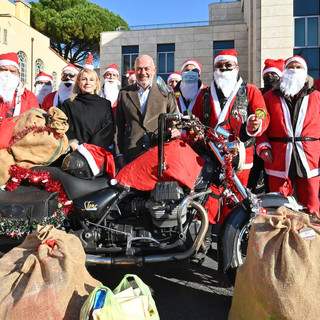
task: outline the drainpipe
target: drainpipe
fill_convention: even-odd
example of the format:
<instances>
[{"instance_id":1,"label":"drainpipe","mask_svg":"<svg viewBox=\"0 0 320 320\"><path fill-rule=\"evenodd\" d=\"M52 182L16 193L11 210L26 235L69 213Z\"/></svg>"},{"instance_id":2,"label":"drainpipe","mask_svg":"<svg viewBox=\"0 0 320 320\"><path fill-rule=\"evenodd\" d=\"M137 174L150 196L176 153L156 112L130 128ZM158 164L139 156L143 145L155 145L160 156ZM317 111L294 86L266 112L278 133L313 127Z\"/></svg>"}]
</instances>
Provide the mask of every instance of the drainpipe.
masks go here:
<instances>
[{"instance_id":1,"label":"drainpipe","mask_svg":"<svg viewBox=\"0 0 320 320\"><path fill-rule=\"evenodd\" d=\"M34 79L33 70L33 49L34 39L32 36L31 41L31 87L30 89L33 93L33 77Z\"/></svg>"}]
</instances>

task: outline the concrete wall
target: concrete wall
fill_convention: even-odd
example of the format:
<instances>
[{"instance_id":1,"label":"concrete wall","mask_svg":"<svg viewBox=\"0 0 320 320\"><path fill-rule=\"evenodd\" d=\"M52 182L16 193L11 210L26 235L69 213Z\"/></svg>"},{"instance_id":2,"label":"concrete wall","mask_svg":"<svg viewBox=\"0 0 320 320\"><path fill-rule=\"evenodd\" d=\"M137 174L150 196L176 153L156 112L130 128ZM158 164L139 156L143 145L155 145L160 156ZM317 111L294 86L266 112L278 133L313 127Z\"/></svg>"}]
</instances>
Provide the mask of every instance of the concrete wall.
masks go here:
<instances>
[{"instance_id":1,"label":"concrete wall","mask_svg":"<svg viewBox=\"0 0 320 320\"><path fill-rule=\"evenodd\" d=\"M264 62L267 58L276 59L280 58L285 59L293 55L294 39L294 28L293 5L293 0L261 0L261 35L262 39L261 44L261 66L264 67Z\"/></svg>"},{"instance_id":2,"label":"concrete wall","mask_svg":"<svg viewBox=\"0 0 320 320\"><path fill-rule=\"evenodd\" d=\"M212 81L213 63L213 41L228 40L234 40L236 50L238 51L241 70L243 77L247 80L247 65L246 51L247 45L246 26L243 22L238 24L215 25L196 27L191 27L134 31L125 31L105 32L101 33L101 53L100 57L101 73L109 65L114 63L122 70L121 51L122 46L135 45L139 45L139 54L147 54L151 56L157 65L157 44L162 44L175 43L175 70L179 71L183 62L189 58L193 58L199 61L203 66L201 78L205 84L209 85Z\"/></svg>"},{"instance_id":3,"label":"concrete wall","mask_svg":"<svg viewBox=\"0 0 320 320\"><path fill-rule=\"evenodd\" d=\"M0 44L0 53L24 51L27 58L27 78L26 87L31 90L31 84L34 84L35 75L35 61L38 59L42 59L44 66L44 72L52 75L53 71L57 73L57 86L60 82L61 72L62 69L68 62L53 51L50 47L50 39L34 29L24 22L12 15L14 11L15 5L7 0L0 0L0 14L7 14L0 17L0 25L1 29ZM3 43L3 30L6 29L8 33L8 39L7 43ZM19 1L19 5L23 5L23 2Z\"/></svg>"}]
</instances>

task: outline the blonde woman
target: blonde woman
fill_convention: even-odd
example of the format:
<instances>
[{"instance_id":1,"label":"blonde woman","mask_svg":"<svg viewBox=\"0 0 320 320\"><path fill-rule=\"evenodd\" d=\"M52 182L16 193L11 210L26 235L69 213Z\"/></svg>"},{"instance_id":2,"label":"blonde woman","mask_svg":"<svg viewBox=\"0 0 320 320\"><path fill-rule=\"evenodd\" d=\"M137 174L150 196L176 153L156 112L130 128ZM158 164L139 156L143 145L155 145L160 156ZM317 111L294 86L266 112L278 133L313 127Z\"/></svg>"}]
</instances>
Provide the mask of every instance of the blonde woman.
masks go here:
<instances>
[{"instance_id":1,"label":"blonde woman","mask_svg":"<svg viewBox=\"0 0 320 320\"><path fill-rule=\"evenodd\" d=\"M114 123L110 101L100 97L100 82L97 73L93 70L84 68L78 73L71 98L64 101L61 108L68 118L69 129L66 133L69 139L71 149L76 150L80 144L85 143L93 144L107 149L111 143L114 131Z\"/></svg>"}]
</instances>

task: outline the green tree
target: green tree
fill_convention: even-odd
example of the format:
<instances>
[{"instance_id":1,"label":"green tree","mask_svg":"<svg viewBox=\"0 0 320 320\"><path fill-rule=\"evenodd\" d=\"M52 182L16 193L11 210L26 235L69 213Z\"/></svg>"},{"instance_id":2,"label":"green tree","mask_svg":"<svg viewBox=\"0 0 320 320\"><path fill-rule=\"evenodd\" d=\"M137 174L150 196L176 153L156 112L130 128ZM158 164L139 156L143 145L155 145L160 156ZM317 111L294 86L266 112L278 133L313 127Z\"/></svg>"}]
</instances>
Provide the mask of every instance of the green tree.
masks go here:
<instances>
[{"instance_id":1,"label":"green tree","mask_svg":"<svg viewBox=\"0 0 320 320\"><path fill-rule=\"evenodd\" d=\"M39 2L29 2L32 6L31 11L31 24L35 29L49 37L51 47L65 59L73 63L79 63L85 60L90 51L95 58L99 55L100 49L100 33L104 31L115 31L118 26L127 26L127 24L121 17L106 9L85 0L39 0Z\"/></svg>"}]
</instances>

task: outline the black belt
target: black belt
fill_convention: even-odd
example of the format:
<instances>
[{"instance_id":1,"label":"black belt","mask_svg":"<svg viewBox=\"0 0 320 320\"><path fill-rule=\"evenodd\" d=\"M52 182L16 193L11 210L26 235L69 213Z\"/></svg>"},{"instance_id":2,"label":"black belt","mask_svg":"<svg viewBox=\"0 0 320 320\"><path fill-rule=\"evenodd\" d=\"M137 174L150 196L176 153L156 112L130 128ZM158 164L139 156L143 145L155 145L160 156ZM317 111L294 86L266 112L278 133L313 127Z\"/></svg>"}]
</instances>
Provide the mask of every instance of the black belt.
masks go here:
<instances>
[{"instance_id":1,"label":"black belt","mask_svg":"<svg viewBox=\"0 0 320 320\"><path fill-rule=\"evenodd\" d=\"M292 143L296 141L315 141L319 140L319 138L305 137L269 137L269 141L278 142L292 142Z\"/></svg>"}]
</instances>

